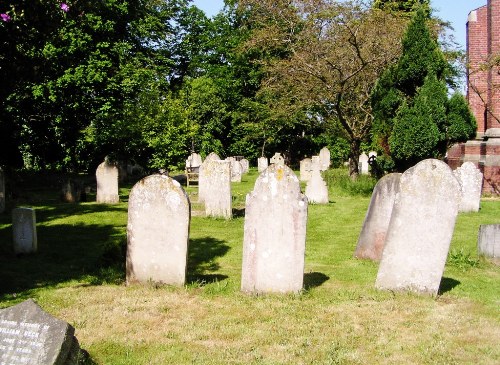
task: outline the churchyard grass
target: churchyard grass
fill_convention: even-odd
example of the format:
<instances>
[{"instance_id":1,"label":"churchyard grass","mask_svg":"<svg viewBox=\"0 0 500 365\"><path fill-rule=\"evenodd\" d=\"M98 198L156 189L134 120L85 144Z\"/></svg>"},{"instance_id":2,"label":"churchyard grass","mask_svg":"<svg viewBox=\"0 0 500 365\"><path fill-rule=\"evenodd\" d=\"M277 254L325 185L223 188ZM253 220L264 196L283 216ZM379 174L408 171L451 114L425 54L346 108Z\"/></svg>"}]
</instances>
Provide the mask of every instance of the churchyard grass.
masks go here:
<instances>
[{"instance_id":1,"label":"churchyard grass","mask_svg":"<svg viewBox=\"0 0 500 365\"><path fill-rule=\"evenodd\" d=\"M253 169L240 183L232 183L234 218L230 220L207 218L195 213L191 221L187 284L181 288L153 284L125 286L124 251L126 241L127 201L130 185L120 190L121 203L116 205L99 205L95 203L65 204L58 202L55 190L30 190L18 203L36 208L39 249L38 254L15 257L12 252L10 214L0 214L0 307L10 306L31 297L47 312L72 324L82 348L87 350L96 364L395 364L496 364L500 362L499 336L500 332L500 268L476 255L478 225L499 223L500 200L483 199L480 213L461 213L458 218L440 292L438 297L374 290L378 264L352 258L370 196L345 194L345 187L330 186L330 203L326 205L310 205L307 232L304 289L300 295L247 295L240 293L241 265L245 196L252 188L258 173ZM186 189L193 198L196 186ZM202 209L193 203L194 211Z\"/></svg>"}]
</instances>

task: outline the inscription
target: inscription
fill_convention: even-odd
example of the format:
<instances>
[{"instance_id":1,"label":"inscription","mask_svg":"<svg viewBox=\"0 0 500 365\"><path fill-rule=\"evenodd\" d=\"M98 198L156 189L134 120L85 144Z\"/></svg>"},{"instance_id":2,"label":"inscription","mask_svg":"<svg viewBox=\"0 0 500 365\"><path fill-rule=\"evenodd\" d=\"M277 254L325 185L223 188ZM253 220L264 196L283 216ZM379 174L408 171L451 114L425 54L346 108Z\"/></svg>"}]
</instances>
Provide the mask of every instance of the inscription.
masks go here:
<instances>
[{"instance_id":1,"label":"inscription","mask_svg":"<svg viewBox=\"0 0 500 365\"><path fill-rule=\"evenodd\" d=\"M50 326L44 324L21 321L22 322L2 319L0 323L0 365L17 365L33 363L43 352L44 343Z\"/></svg>"}]
</instances>

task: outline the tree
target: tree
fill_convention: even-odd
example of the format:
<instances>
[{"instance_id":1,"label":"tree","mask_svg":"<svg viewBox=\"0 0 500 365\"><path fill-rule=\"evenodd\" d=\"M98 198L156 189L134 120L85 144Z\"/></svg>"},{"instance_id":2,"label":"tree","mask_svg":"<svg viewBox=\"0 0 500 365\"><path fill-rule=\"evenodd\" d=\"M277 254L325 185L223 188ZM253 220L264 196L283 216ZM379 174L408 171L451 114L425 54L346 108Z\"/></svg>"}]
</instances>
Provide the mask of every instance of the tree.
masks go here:
<instances>
[{"instance_id":1,"label":"tree","mask_svg":"<svg viewBox=\"0 0 500 365\"><path fill-rule=\"evenodd\" d=\"M430 12L430 0L374 0L373 5L374 8L386 11L395 12L395 13L413 15L419 8L423 8L428 16Z\"/></svg>"},{"instance_id":2,"label":"tree","mask_svg":"<svg viewBox=\"0 0 500 365\"><path fill-rule=\"evenodd\" d=\"M254 30L246 47L259 50L266 55L266 75L261 94L266 96L276 125L314 122L318 125L338 124L350 145L350 174L354 177L358 172L358 161L361 143L368 139L372 120L370 97L376 81L383 71L399 56L400 50L398 46L404 22L400 19L385 12L370 8L360 1L346 2L335 2L319 0L289 1L266 1L247 0L239 2L242 8L249 12L249 19Z\"/></svg>"},{"instance_id":3,"label":"tree","mask_svg":"<svg viewBox=\"0 0 500 365\"><path fill-rule=\"evenodd\" d=\"M386 155L391 157L398 170L403 170L423 159L433 157L443 157L448 147L455 142L464 141L473 136L475 129L475 121L470 118L470 112L459 115L458 111L462 112L465 101L462 96L456 95L448 101L446 82L451 73L451 69L439 47L436 38L429 30L425 13L419 9L408 27L403 39L403 52L397 63L386 71L379 80L372 96L372 103L375 117L373 132L374 141Z\"/></svg>"}]
</instances>

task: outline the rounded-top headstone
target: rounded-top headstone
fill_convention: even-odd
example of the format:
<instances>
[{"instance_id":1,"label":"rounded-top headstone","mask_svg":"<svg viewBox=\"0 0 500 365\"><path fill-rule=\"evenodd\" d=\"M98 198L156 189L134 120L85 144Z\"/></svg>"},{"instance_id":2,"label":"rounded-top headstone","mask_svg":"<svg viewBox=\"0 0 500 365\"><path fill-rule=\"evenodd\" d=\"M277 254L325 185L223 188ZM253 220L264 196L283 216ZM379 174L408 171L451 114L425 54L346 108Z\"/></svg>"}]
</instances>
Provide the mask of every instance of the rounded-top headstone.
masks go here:
<instances>
[{"instance_id":1,"label":"rounded-top headstone","mask_svg":"<svg viewBox=\"0 0 500 365\"><path fill-rule=\"evenodd\" d=\"M303 279L307 213L307 199L300 191L299 180L290 168L284 165L272 164L257 178L254 189L246 196L242 273L242 291L255 293L262 292L297 292L302 289Z\"/></svg>"},{"instance_id":2,"label":"rounded-top headstone","mask_svg":"<svg viewBox=\"0 0 500 365\"><path fill-rule=\"evenodd\" d=\"M325 171L329 168L331 164L331 160L330 159L331 157L329 149L327 147L323 147L320 151L319 155L320 159L321 166L321 171Z\"/></svg>"},{"instance_id":3,"label":"rounded-top headstone","mask_svg":"<svg viewBox=\"0 0 500 365\"><path fill-rule=\"evenodd\" d=\"M468 161L454 171L455 175L460 182L462 195L459 210L461 212L478 212L480 208L480 203L483 181L483 175L479 169L472 162Z\"/></svg>"},{"instance_id":4,"label":"rounded-top headstone","mask_svg":"<svg viewBox=\"0 0 500 365\"><path fill-rule=\"evenodd\" d=\"M399 191L396 196L385 245L376 281L376 287L381 289L398 290L406 290L437 295L455 225L461 193L459 183L449 166L440 160L430 159L420 162L405 172L400 179Z\"/></svg>"},{"instance_id":5,"label":"rounded-top headstone","mask_svg":"<svg viewBox=\"0 0 500 365\"><path fill-rule=\"evenodd\" d=\"M178 182L165 175L151 175L141 180L135 184L130 193L129 200L127 232L128 247L127 252L127 282L151 282L176 285L183 285L185 281L189 235L190 213L190 203L187 195Z\"/></svg>"},{"instance_id":6,"label":"rounded-top headstone","mask_svg":"<svg viewBox=\"0 0 500 365\"><path fill-rule=\"evenodd\" d=\"M263 172L267 168L269 164L268 159L267 157L261 157L259 158L258 159L258 171L259 173Z\"/></svg>"},{"instance_id":7,"label":"rounded-top headstone","mask_svg":"<svg viewBox=\"0 0 500 365\"><path fill-rule=\"evenodd\" d=\"M96 202L99 203L110 204L114 204L119 203L118 184L119 174L119 170L117 165L110 163L107 158L104 162L99 165L96 171L96 179L97 185Z\"/></svg>"}]
</instances>

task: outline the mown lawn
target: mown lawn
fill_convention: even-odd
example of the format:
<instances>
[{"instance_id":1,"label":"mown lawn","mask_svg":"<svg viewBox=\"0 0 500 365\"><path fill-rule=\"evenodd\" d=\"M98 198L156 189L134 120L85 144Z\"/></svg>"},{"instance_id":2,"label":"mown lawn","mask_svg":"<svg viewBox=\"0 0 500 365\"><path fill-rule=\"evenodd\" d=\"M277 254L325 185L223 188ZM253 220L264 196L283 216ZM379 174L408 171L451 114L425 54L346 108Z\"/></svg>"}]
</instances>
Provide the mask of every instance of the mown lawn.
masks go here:
<instances>
[{"instance_id":1,"label":"mown lawn","mask_svg":"<svg viewBox=\"0 0 500 365\"><path fill-rule=\"evenodd\" d=\"M155 285L125 286L124 260L126 241L127 200L130 185L121 189L121 203L117 205L99 205L95 203L65 204L58 202L56 189L28 189L17 199L17 204L33 206L37 212L39 247L38 254L17 257L12 253L10 214L0 214L0 308L9 306L33 297L45 311L74 325L81 347L89 352L93 362L99 364L431 364L500 364L500 268L476 255L477 235L480 224L500 223L500 200L484 199L479 213L460 214L456 224L455 233L439 296L433 297L374 290L377 263L355 260L352 256L369 201L369 196L347 194L332 185L329 205L309 205L304 291L299 295L267 295L253 296L240 293L240 287L245 194L252 189L257 173L253 170L238 184L233 184L234 219L225 220L193 216L191 224L187 285L181 288ZM194 210L202 208L196 204L196 188L189 187Z\"/></svg>"}]
</instances>

